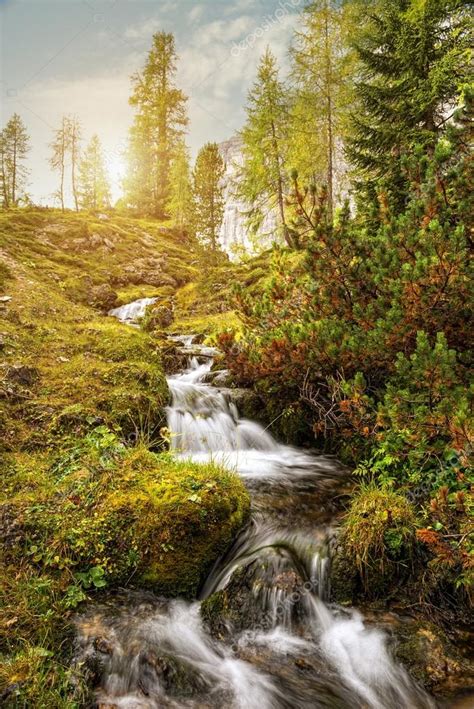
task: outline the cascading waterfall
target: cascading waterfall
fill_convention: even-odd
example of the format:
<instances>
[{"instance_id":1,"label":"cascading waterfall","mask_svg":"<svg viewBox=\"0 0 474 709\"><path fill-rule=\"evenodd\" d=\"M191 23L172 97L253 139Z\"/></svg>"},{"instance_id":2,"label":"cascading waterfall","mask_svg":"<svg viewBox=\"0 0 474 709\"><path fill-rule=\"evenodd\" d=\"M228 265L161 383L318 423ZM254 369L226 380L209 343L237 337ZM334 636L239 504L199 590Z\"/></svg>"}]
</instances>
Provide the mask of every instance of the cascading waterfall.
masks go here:
<instances>
[{"instance_id":1,"label":"cascading waterfall","mask_svg":"<svg viewBox=\"0 0 474 709\"><path fill-rule=\"evenodd\" d=\"M168 410L168 426L172 433L172 447L177 455L199 461L217 460L243 476L254 500L252 520L223 559L215 566L202 590L201 600L218 590L232 588L237 568L251 590L249 604L258 621L238 631L230 630L230 639L215 640L200 620L200 602L162 601L149 594L124 600L122 613L92 612L79 623L81 642L87 647L88 637L96 637L104 624L114 649L105 656L98 703L112 707L175 708L296 709L315 707L390 709L427 709L437 706L390 656L385 633L366 625L360 612L328 606L326 601L329 583L328 541L331 536L330 511L320 508L320 497L345 474L336 460L280 444L258 423L241 419L227 392L207 384L215 350L193 345L191 338L179 340L189 355L189 369L168 379L173 401Z\"/></svg>"},{"instance_id":2,"label":"cascading waterfall","mask_svg":"<svg viewBox=\"0 0 474 709\"><path fill-rule=\"evenodd\" d=\"M146 312L146 309L156 301L156 298L144 298L116 308L109 311L109 315L117 318L123 322L130 325L137 326L141 318L143 318Z\"/></svg>"}]
</instances>

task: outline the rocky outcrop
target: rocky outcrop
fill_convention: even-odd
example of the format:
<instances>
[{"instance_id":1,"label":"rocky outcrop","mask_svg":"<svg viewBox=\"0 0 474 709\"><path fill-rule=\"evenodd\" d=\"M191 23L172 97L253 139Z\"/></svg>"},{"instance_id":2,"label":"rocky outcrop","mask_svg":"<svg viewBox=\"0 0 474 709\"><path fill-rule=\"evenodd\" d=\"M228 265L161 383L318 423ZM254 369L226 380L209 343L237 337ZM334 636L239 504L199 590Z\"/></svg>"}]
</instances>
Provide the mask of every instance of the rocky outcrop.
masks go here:
<instances>
[{"instance_id":1,"label":"rocky outcrop","mask_svg":"<svg viewBox=\"0 0 474 709\"><path fill-rule=\"evenodd\" d=\"M179 285L176 280L166 272L165 267L166 260L164 256L159 257L154 257L140 258L136 259L131 263L123 267L122 271L114 277L114 284L121 286L133 284L133 285L146 284L156 287L169 286L175 288Z\"/></svg>"},{"instance_id":2,"label":"rocky outcrop","mask_svg":"<svg viewBox=\"0 0 474 709\"><path fill-rule=\"evenodd\" d=\"M117 294L109 284L102 284L101 285L93 286L90 291L89 304L105 312L115 307L117 303L118 298Z\"/></svg>"},{"instance_id":3,"label":"rocky outcrop","mask_svg":"<svg viewBox=\"0 0 474 709\"><path fill-rule=\"evenodd\" d=\"M277 238L276 229L276 216L270 211L256 237L252 239L246 224L245 212L248 211L248 206L236 196L236 189L238 182L238 173L242 163L242 149L241 140L237 135L219 145L220 152L226 167L224 193L225 206L223 219L219 238L224 251L232 257L238 256L240 251L247 252L260 251L267 247ZM255 248L255 241L258 241L258 249Z\"/></svg>"}]
</instances>

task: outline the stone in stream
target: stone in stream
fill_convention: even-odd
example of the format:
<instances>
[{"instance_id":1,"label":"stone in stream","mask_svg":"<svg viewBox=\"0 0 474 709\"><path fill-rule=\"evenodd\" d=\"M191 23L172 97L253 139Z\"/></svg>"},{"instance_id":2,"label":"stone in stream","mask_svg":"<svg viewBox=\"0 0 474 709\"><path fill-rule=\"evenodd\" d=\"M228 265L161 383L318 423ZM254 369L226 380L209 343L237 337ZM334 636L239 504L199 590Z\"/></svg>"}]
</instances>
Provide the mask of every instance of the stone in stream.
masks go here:
<instances>
[{"instance_id":1,"label":"stone in stream","mask_svg":"<svg viewBox=\"0 0 474 709\"><path fill-rule=\"evenodd\" d=\"M224 589L216 592L201 604L201 615L206 625L213 636L220 639L231 639L233 635L249 630L267 631L279 625L289 628L301 622L306 614L304 601L306 593L305 583L300 574L294 569L290 558L284 550L270 548L253 561L237 569Z\"/></svg>"}]
</instances>

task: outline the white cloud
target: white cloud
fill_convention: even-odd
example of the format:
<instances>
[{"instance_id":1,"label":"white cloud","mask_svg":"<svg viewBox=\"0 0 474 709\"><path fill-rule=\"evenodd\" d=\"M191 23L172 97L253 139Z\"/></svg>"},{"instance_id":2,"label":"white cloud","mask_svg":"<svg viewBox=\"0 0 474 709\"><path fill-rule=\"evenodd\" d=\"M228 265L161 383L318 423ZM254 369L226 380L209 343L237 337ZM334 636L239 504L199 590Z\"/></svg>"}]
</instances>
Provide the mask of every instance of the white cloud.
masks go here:
<instances>
[{"instance_id":1,"label":"white cloud","mask_svg":"<svg viewBox=\"0 0 474 709\"><path fill-rule=\"evenodd\" d=\"M30 132L34 149L30 161L33 198L50 195L56 188L57 177L47 168L52 129L57 127L64 112L77 114L82 122L86 141L95 131L99 135L114 172L112 176L115 196L119 195L120 177L116 172L134 113L128 103L130 92L130 76L142 67L153 33L164 26L161 19L176 4L160 2L158 12L153 17L128 26L121 34L124 40L119 51L107 55L117 44L117 37L105 28L101 29L100 45L108 58L108 70L100 69L100 60L87 66L91 68L79 78L68 81L51 78L33 83L17 97L11 98L5 108L8 116L15 110L22 115ZM223 140L240 128L245 117L244 108L247 92L254 79L258 60L269 44L284 68L287 63L287 50L297 15L288 13L278 18L273 14L263 21L248 14L203 22L202 6L196 5L187 15L188 20L202 23L182 38L178 31L177 40L179 56L178 83L189 96L190 131L189 140L194 155L204 142ZM241 12L252 4L247 0L240 0L232 6Z\"/></svg>"}]
</instances>

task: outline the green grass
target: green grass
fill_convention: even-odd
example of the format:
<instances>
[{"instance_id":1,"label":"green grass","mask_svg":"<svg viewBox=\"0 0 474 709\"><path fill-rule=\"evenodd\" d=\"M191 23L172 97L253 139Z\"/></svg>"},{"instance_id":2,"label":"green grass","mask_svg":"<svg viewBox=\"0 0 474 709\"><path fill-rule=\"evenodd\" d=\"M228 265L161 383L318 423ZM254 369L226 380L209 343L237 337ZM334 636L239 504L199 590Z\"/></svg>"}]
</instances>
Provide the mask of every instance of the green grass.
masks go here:
<instances>
[{"instance_id":1,"label":"green grass","mask_svg":"<svg viewBox=\"0 0 474 709\"><path fill-rule=\"evenodd\" d=\"M0 293L12 298L0 307L1 356L0 379L0 470L3 490L0 500L0 530L4 543L0 588L0 693L9 688L3 699L5 706L49 709L84 706L88 699L81 684L72 692L68 663L71 650L70 617L82 600L121 585L145 586L163 594L192 596L210 567L229 544L248 514L249 498L239 478L216 466L178 462L163 451L164 442L160 433L169 396L162 364L163 338L127 326L102 314L107 309L92 297L94 287L117 293L117 304L152 295L167 300L201 274L190 244L168 225L110 214L105 222L91 215L42 210L0 212ZM131 264L156 262L158 257L166 285L156 285L129 270ZM198 308L203 330L211 332L227 319L213 308L204 313L202 300ZM197 314L180 312L191 321Z\"/></svg>"}]
</instances>

